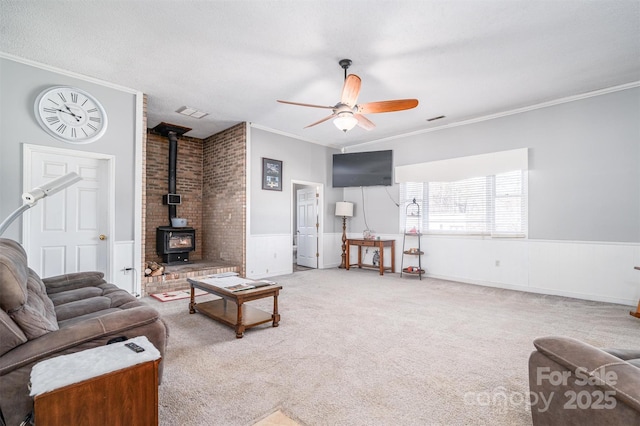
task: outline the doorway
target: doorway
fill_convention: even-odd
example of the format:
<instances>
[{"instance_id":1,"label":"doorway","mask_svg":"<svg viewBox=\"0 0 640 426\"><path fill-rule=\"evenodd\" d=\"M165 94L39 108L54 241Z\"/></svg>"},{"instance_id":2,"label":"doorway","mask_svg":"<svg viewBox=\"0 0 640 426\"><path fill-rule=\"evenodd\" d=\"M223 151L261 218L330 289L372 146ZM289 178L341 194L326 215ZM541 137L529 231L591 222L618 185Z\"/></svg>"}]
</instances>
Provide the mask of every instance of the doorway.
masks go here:
<instances>
[{"instance_id":1,"label":"doorway","mask_svg":"<svg viewBox=\"0 0 640 426\"><path fill-rule=\"evenodd\" d=\"M291 236L293 259L293 272L321 268L323 253L322 246L322 231L323 227L322 212L323 185L319 183L292 180L292 232Z\"/></svg>"},{"instance_id":2,"label":"doorway","mask_svg":"<svg viewBox=\"0 0 640 426\"><path fill-rule=\"evenodd\" d=\"M45 198L25 213L23 221L23 240L31 268L41 276L46 277L81 271L99 271L105 273L105 279L110 280L111 257L113 240L113 193L110 189L113 184L113 156L81 151L70 150L25 144L23 166L25 191L73 171L82 177L82 180L54 196Z\"/></svg>"}]
</instances>

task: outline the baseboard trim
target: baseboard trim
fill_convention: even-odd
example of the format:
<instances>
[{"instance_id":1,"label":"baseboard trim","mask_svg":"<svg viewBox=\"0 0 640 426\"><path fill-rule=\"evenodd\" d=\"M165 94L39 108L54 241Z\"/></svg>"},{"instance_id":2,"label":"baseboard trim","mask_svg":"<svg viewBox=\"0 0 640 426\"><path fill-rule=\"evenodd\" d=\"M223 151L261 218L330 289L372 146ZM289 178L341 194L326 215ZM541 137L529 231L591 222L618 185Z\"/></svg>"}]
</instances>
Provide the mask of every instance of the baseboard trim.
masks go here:
<instances>
[{"instance_id":1,"label":"baseboard trim","mask_svg":"<svg viewBox=\"0 0 640 426\"><path fill-rule=\"evenodd\" d=\"M637 305L637 301L626 299L591 294L570 292L553 289L515 285L486 281L475 280L459 277L445 276L426 273L425 276L431 278L453 281L469 284L478 285L487 287L500 288L512 290L540 294L573 298L583 300L611 303L634 307Z\"/></svg>"}]
</instances>

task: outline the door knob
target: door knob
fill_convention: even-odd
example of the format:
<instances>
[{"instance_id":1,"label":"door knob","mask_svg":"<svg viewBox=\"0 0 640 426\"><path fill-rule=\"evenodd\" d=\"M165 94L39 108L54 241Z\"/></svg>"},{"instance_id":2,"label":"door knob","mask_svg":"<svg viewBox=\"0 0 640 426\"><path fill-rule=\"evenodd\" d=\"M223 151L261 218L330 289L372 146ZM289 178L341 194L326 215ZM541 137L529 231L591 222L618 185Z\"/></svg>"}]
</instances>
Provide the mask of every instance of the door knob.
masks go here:
<instances>
[{"instance_id":1,"label":"door knob","mask_svg":"<svg viewBox=\"0 0 640 426\"><path fill-rule=\"evenodd\" d=\"M100 236L99 234L99 239L102 240L106 240L106 235L102 234Z\"/></svg>"}]
</instances>

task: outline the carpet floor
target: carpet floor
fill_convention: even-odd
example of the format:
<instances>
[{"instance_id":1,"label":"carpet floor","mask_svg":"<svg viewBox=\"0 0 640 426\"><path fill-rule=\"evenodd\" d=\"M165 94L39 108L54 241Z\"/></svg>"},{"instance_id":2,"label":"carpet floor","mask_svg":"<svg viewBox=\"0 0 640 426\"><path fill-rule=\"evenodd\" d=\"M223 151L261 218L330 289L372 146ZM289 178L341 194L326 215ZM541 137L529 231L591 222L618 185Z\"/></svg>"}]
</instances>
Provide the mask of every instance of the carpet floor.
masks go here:
<instances>
[{"instance_id":1,"label":"carpet floor","mask_svg":"<svg viewBox=\"0 0 640 426\"><path fill-rule=\"evenodd\" d=\"M283 288L279 300L281 319L278 329L267 324L248 330L243 339L236 339L234 330L200 314L188 314L188 299L162 303L148 296L142 300L159 310L170 331L162 384L159 388L160 425L251 425L279 410L300 425L531 425L527 365L534 338L546 335L568 335L599 347L635 348L640 347L639 320L629 315L628 306L513 291L426 278L401 277L397 274L378 275L374 271L329 269L307 271L274 278ZM272 305L271 298L250 303L268 311ZM199 303L215 296L208 295L197 298Z\"/></svg>"}]
</instances>

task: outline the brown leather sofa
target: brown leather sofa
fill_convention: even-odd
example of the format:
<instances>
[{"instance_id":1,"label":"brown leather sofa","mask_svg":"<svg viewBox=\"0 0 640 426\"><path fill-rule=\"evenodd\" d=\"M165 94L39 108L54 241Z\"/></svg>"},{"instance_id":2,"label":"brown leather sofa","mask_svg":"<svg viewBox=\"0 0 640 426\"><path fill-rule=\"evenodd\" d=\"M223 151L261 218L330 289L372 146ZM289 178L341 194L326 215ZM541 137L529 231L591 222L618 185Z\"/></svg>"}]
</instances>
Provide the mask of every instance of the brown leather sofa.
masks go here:
<instances>
[{"instance_id":1,"label":"brown leather sofa","mask_svg":"<svg viewBox=\"0 0 640 426\"><path fill-rule=\"evenodd\" d=\"M42 279L28 267L26 253L18 243L12 240L0 238L0 411L4 416L7 425L18 425L32 410L33 402L29 395L28 386L32 367L42 360L107 344L114 339L121 340L144 335L164 355L168 335L166 327L156 310L137 300L134 296L103 279L103 274L98 272L83 272ZM159 373L161 379L163 366L161 361Z\"/></svg>"},{"instance_id":2,"label":"brown leather sofa","mask_svg":"<svg viewBox=\"0 0 640 426\"><path fill-rule=\"evenodd\" d=\"M536 339L533 345L538 349L529 356L529 383L532 420L534 425L640 425L640 350L601 349L572 338L551 336Z\"/></svg>"}]
</instances>

